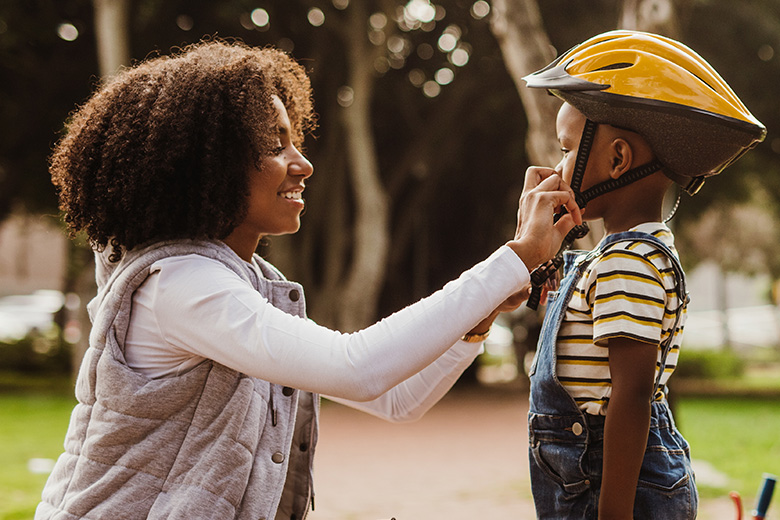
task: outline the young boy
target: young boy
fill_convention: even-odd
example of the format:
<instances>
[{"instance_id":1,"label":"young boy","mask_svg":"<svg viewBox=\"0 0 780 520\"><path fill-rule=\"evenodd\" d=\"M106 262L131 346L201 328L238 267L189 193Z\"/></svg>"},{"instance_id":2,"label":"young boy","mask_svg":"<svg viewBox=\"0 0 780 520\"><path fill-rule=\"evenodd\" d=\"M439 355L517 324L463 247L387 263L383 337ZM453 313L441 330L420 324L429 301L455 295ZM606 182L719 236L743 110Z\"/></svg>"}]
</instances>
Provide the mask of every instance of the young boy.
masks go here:
<instances>
[{"instance_id":1,"label":"young boy","mask_svg":"<svg viewBox=\"0 0 780 520\"><path fill-rule=\"evenodd\" d=\"M714 175L763 138L766 132L721 78L698 54L673 40L651 34L628 31L614 31L594 37L569 51L544 69L525 78L530 88L545 88L565 102L555 123L564 158L554 170L575 189L586 220L603 219L607 235L593 251L564 254L564 277L558 290L548 295L547 312L531 374L529 438L532 487L538 518L687 519L696 517L697 497L687 443L676 429L665 396L667 382L676 365L688 301L684 277L669 228L662 222L662 201L673 180L693 195L708 176Z\"/></svg>"}]
</instances>

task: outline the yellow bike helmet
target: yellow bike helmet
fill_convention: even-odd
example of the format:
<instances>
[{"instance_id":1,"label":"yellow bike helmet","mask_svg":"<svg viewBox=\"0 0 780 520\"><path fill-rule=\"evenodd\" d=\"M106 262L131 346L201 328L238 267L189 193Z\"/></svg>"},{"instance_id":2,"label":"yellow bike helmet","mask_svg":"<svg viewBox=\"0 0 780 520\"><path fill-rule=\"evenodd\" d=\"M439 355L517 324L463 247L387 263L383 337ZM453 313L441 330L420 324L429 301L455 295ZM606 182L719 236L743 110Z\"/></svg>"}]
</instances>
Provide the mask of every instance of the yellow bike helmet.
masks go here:
<instances>
[{"instance_id":1,"label":"yellow bike helmet","mask_svg":"<svg viewBox=\"0 0 780 520\"><path fill-rule=\"evenodd\" d=\"M647 140L668 176L692 194L697 192L706 177L717 174L764 138L767 130L750 112L716 71L699 55L683 44L662 36L637 31L617 30L598 35L571 49L543 69L524 78L530 88L543 88L572 105L594 122L612 125L637 132Z\"/></svg>"}]
</instances>

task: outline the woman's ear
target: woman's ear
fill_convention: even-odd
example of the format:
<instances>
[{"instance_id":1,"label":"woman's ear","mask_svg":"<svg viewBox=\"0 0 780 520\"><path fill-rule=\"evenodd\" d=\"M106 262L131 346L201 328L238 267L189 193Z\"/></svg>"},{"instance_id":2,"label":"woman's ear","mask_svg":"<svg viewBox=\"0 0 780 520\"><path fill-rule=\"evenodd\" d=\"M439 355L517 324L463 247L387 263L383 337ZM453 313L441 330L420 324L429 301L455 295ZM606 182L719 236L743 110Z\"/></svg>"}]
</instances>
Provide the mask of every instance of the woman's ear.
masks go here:
<instances>
[{"instance_id":1,"label":"woman's ear","mask_svg":"<svg viewBox=\"0 0 780 520\"><path fill-rule=\"evenodd\" d=\"M610 148L611 159L610 178L617 179L630 169L633 163L633 150L629 142L622 138L615 138L612 142Z\"/></svg>"}]
</instances>

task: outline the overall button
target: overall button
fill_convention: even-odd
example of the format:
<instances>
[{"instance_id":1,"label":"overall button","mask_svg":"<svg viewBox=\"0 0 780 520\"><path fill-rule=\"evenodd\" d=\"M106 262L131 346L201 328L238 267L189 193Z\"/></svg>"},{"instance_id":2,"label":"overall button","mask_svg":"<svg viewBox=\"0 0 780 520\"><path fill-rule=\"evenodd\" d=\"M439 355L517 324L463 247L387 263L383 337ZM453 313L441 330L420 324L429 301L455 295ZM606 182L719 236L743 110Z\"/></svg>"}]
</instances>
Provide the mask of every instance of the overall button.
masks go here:
<instances>
[{"instance_id":1,"label":"overall button","mask_svg":"<svg viewBox=\"0 0 780 520\"><path fill-rule=\"evenodd\" d=\"M298 290L296 289L292 289L289 293L289 297L291 301L296 302L300 299L300 294Z\"/></svg>"},{"instance_id":2,"label":"overall button","mask_svg":"<svg viewBox=\"0 0 780 520\"><path fill-rule=\"evenodd\" d=\"M583 426L579 423L578 422L573 424L572 428L572 432L577 436L581 435L583 432Z\"/></svg>"},{"instance_id":3,"label":"overall button","mask_svg":"<svg viewBox=\"0 0 780 520\"><path fill-rule=\"evenodd\" d=\"M294 391L294 389L290 387L285 386L282 390L283 395L288 397L292 395Z\"/></svg>"},{"instance_id":4,"label":"overall button","mask_svg":"<svg viewBox=\"0 0 780 520\"><path fill-rule=\"evenodd\" d=\"M284 460L284 454L280 452L277 452L272 455L271 459L274 463L281 464Z\"/></svg>"},{"instance_id":5,"label":"overall button","mask_svg":"<svg viewBox=\"0 0 780 520\"><path fill-rule=\"evenodd\" d=\"M308 443L304 443L306 442L302 443L299 446L300 451L305 452L308 450Z\"/></svg>"}]
</instances>

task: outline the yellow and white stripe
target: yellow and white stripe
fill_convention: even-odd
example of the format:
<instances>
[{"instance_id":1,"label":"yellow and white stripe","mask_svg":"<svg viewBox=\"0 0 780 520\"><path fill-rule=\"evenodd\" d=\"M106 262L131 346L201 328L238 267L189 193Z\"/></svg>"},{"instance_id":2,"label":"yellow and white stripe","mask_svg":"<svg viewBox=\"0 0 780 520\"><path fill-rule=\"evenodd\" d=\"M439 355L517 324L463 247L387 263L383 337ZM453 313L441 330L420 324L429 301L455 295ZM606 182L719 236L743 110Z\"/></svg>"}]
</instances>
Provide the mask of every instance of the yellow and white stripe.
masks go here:
<instances>
[{"instance_id":1,"label":"yellow and white stripe","mask_svg":"<svg viewBox=\"0 0 780 520\"><path fill-rule=\"evenodd\" d=\"M589 266L575 288L559 332L557 344L557 378L585 412L596 415L605 415L611 392L611 378L608 356L609 338L626 337L658 346L657 376L659 370L663 370L660 390L656 398L662 398L665 385L676 367L685 319L685 310L676 330L672 330L682 303L677 295L671 260L658 248L644 241L618 242ZM664 224L647 222L631 230L653 234L675 252L673 234ZM661 344L671 333L675 336L664 367L660 368Z\"/></svg>"}]
</instances>

